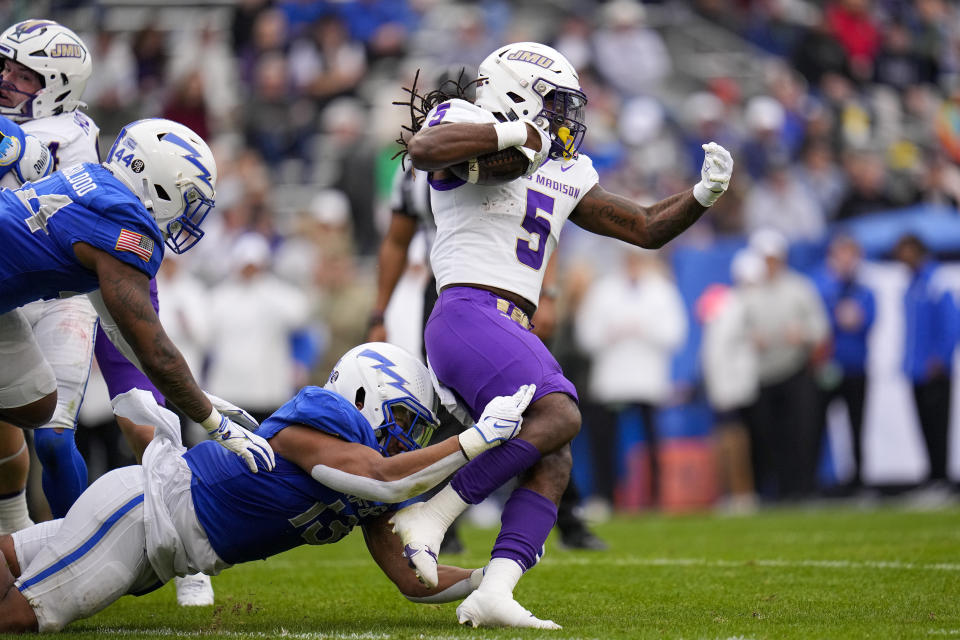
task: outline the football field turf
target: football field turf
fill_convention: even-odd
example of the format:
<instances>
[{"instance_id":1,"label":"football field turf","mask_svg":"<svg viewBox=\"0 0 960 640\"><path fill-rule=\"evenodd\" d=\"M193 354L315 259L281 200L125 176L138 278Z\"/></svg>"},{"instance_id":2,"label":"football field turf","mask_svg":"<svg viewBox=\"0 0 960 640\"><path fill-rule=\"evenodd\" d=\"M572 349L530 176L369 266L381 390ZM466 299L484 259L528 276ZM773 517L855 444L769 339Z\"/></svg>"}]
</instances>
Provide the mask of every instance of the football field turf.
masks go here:
<instances>
[{"instance_id":1,"label":"football field turf","mask_svg":"<svg viewBox=\"0 0 960 640\"><path fill-rule=\"evenodd\" d=\"M916 512L890 505L873 511L846 507L775 509L740 518L709 515L620 517L595 529L612 546L608 552L561 551L552 535L543 562L522 580L515 595L534 614L563 624L563 631L469 629L456 624L455 605L415 605L403 599L367 556L359 531L336 545L300 548L263 562L241 565L215 578L216 606L188 609L177 608L172 584L142 598L125 597L95 617L72 624L64 635L80 638L277 638L382 640L449 638L675 638L679 639L960 638L960 508ZM463 533L468 553L441 557L441 561L472 567L484 563L496 531L467 528Z\"/></svg>"}]
</instances>

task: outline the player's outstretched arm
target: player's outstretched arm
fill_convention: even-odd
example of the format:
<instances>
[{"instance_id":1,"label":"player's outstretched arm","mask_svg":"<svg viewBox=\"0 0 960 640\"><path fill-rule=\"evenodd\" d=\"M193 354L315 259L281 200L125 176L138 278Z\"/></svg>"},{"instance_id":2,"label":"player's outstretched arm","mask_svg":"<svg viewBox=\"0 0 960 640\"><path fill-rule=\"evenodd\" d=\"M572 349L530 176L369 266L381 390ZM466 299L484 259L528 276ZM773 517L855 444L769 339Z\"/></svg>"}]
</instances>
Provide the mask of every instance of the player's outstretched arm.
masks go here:
<instances>
[{"instance_id":1,"label":"player's outstretched arm","mask_svg":"<svg viewBox=\"0 0 960 640\"><path fill-rule=\"evenodd\" d=\"M277 433L270 442L274 451L298 466L322 484L342 493L380 502L398 503L421 494L437 485L466 463L484 451L520 434L522 414L532 399L536 385L522 385L513 396L501 396L491 400L478 422L460 434L430 446L385 457L378 451L363 444L348 442L305 426L291 425Z\"/></svg>"},{"instance_id":2,"label":"player's outstretched arm","mask_svg":"<svg viewBox=\"0 0 960 640\"><path fill-rule=\"evenodd\" d=\"M114 322L123 340L116 345L123 351L132 351L134 362L169 400L175 404L189 417L203 426L214 440L243 459L252 472L258 472L257 458L268 471L275 465L273 453L266 441L220 414L197 384L182 355L166 334L151 301L148 277L137 269L86 243L76 243L73 249L80 263L96 272L100 286L99 294L90 297L108 325Z\"/></svg>"},{"instance_id":3,"label":"player's outstretched arm","mask_svg":"<svg viewBox=\"0 0 960 640\"><path fill-rule=\"evenodd\" d=\"M150 299L149 278L139 270L85 243L77 243L74 248L79 261L97 273L103 303L146 374L157 387L191 419L201 422L210 414L212 406L197 384L180 352L166 334Z\"/></svg>"},{"instance_id":4,"label":"player's outstretched arm","mask_svg":"<svg viewBox=\"0 0 960 640\"><path fill-rule=\"evenodd\" d=\"M650 249L659 248L691 226L726 191L732 172L733 162L728 152L715 143L704 144L705 158L700 181L693 189L670 196L659 202L649 206L642 206L625 197L607 191L598 185L588 192L570 215L570 220L579 226L594 233L619 239L634 245Z\"/></svg>"},{"instance_id":5,"label":"player's outstretched arm","mask_svg":"<svg viewBox=\"0 0 960 640\"><path fill-rule=\"evenodd\" d=\"M452 566L438 565L438 586L429 590L420 582L409 568L407 560L403 555L403 545L400 537L392 534L392 527L388 521L393 512L389 512L363 526L365 542L372 557L384 573L397 587L405 597L416 603L443 603L463 599L479 586L482 576L482 569L468 569Z\"/></svg>"}]
</instances>

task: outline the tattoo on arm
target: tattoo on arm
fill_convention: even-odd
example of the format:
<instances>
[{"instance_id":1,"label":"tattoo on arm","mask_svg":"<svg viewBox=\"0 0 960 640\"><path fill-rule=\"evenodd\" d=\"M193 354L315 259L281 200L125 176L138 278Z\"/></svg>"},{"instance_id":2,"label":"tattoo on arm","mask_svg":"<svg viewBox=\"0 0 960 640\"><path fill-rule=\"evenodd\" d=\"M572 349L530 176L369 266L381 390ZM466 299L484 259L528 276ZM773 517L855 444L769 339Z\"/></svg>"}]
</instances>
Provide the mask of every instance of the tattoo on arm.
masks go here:
<instances>
[{"instance_id":1,"label":"tattoo on arm","mask_svg":"<svg viewBox=\"0 0 960 640\"><path fill-rule=\"evenodd\" d=\"M148 281L144 274L131 273L132 269L123 264L120 268L99 269L100 286L104 301L126 340L135 351L148 376L160 390L186 414L195 420L204 420L209 412L205 397L202 393L180 352L165 333L150 299Z\"/></svg>"},{"instance_id":2,"label":"tattoo on arm","mask_svg":"<svg viewBox=\"0 0 960 640\"><path fill-rule=\"evenodd\" d=\"M688 228L701 217L706 209L695 200L691 190L672 195L652 205L644 207L625 197L605 191L598 185L588 193L577 207L570 219L575 223L592 232L620 239L629 243L646 248L659 248Z\"/></svg>"}]
</instances>

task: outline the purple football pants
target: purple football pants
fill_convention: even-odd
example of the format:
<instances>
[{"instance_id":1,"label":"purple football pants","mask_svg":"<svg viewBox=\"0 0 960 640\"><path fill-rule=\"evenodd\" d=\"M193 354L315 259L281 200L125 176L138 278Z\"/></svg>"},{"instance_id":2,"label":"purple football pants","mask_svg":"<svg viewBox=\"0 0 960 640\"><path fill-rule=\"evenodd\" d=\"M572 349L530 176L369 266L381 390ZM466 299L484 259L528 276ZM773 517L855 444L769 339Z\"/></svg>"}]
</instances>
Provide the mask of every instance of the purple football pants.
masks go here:
<instances>
[{"instance_id":1,"label":"purple football pants","mask_svg":"<svg viewBox=\"0 0 960 640\"><path fill-rule=\"evenodd\" d=\"M523 384L537 384L533 402L550 393L563 392L577 400L575 387L564 375L556 360L538 337L511 318L512 303L505 305L495 293L469 287L453 287L442 291L426 326L424 339L430 364L440 381L455 391L466 404L475 420L480 416L487 403L496 396L511 395ZM504 507L501 530L491 556L513 559L526 571L538 561L540 551L557 518L557 508L550 500L528 489L517 488ZM450 484L467 503L477 504L504 483L534 465L540 458L540 452L525 440L514 439L482 454L459 470Z\"/></svg>"}]
</instances>

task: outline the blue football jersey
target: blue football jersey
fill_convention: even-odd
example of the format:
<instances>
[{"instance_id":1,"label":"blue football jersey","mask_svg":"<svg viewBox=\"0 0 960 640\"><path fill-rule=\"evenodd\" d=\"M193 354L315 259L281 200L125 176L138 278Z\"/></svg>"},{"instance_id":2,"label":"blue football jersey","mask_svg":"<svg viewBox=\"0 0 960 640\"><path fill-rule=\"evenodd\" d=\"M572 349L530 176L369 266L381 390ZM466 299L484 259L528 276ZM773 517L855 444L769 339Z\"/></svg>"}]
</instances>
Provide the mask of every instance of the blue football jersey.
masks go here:
<instances>
[{"instance_id":1,"label":"blue football jersey","mask_svg":"<svg viewBox=\"0 0 960 640\"><path fill-rule=\"evenodd\" d=\"M73 244L80 242L87 243L140 270L150 278L155 276L163 257L163 237L152 216L136 196L107 169L96 163L82 163L32 183L27 183L17 190L0 190L0 295L0 314L37 299L48 299L93 291L99 287L96 274L79 263L73 251Z\"/></svg>"},{"instance_id":2,"label":"blue football jersey","mask_svg":"<svg viewBox=\"0 0 960 640\"><path fill-rule=\"evenodd\" d=\"M264 558L303 544L327 544L340 540L356 526L385 512L389 506L338 492L319 483L299 467L277 454L273 472L251 473L241 458L212 441L206 441L194 447L184 454L194 476L191 489L196 514L213 548L223 560L232 564ZM348 441L375 447L376 442L368 423L353 405L337 394L317 387L306 387L263 422L257 434L268 439L291 424L304 425Z\"/></svg>"}]
</instances>

